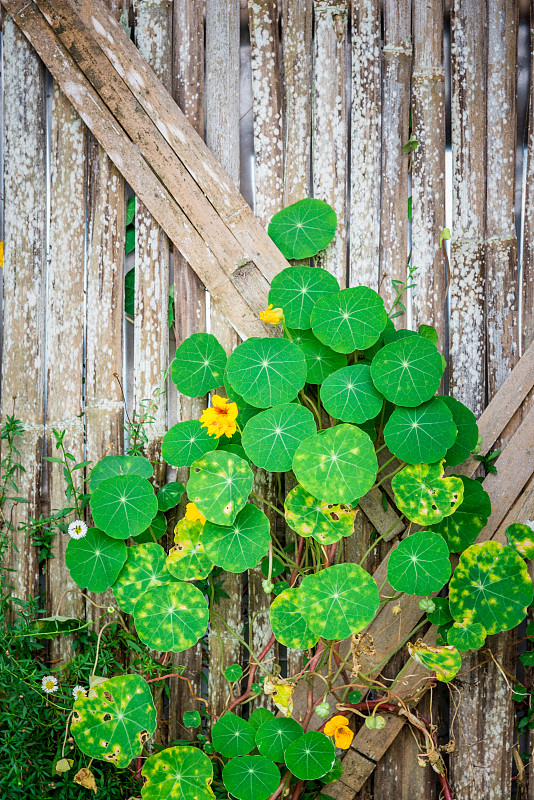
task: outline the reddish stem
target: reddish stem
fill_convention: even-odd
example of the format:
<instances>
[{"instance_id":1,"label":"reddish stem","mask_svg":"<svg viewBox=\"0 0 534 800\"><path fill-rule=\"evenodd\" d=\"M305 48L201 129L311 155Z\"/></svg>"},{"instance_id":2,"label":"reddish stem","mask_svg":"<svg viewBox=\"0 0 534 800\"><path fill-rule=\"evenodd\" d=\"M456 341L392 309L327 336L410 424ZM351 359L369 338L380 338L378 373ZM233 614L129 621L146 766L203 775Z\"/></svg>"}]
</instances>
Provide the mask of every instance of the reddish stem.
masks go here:
<instances>
[{"instance_id":1,"label":"reddish stem","mask_svg":"<svg viewBox=\"0 0 534 800\"><path fill-rule=\"evenodd\" d=\"M334 560L338 545L337 541L336 543L335 543L331 545L327 561L325 566L328 567L332 564L333 560Z\"/></svg>"},{"instance_id":2,"label":"reddish stem","mask_svg":"<svg viewBox=\"0 0 534 800\"><path fill-rule=\"evenodd\" d=\"M438 775L441 787L443 792L444 800L454 800L450 786L446 777L444 774L439 773Z\"/></svg>"},{"instance_id":3,"label":"reddish stem","mask_svg":"<svg viewBox=\"0 0 534 800\"><path fill-rule=\"evenodd\" d=\"M303 537L299 537L298 550L296 561L297 566L300 567L303 550L304 548L305 540ZM291 572L290 583L290 587L293 587L295 582L298 576L298 571L295 567Z\"/></svg>"},{"instance_id":4,"label":"reddish stem","mask_svg":"<svg viewBox=\"0 0 534 800\"><path fill-rule=\"evenodd\" d=\"M246 690L241 696L232 700L227 710L230 711L234 708L248 699L252 692L252 686L258 666L256 663L250 667L249 675ZM265 657L275 642L275 637L273 633L268 642L257 658L257 662L261 662Z\"/></svg>"}]
</instances>

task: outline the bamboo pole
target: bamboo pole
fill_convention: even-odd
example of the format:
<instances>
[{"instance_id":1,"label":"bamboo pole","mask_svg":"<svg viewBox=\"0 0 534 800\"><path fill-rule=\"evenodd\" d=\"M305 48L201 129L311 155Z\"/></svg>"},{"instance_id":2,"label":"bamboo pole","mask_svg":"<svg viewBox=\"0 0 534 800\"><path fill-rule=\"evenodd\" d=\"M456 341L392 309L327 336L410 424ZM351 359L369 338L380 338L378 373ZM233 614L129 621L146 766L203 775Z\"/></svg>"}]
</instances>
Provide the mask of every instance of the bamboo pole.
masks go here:
<instances>
[{"instance_id":1,"label":"bamboo pole","mask_svg":"<svg viewBox=\"0 0 534 800\"><path fill-rule=\"evenodd\" d=\"M13 413L24 425L25 435L16 442L25 472L17 474L18 496L28 499L28 503L7 504L2 511L13 526L12 547L9 552L8 567L17 571L7 573L14 598L37 597L39 577L38 551L23 532L17 532L18 526L40 515L41 460L44 432L44 385L45 363L44 322L45 317L46 171L46 125L44 69L40 60L10 16L4 13L3 29L4 137L4 188L3 341L1 411L2 422ZM2 457L8 455L2 442Z\"/></svg>"},{"instance_id":2,"label":"bamboo pole","mask_svg":"<svg viewBox=\"0 0 534 800\"><path fill-rule=\"evenodd\" d=\"M364 285L379 290L380 241L381 143L382 116L381 112L382 59L381 44L381 0L355 0L352 4L352 42L351 160L350 247L349 286Z\"/></svg>"},{"instance_id":3,"label":"bamboo pole","mask_svg":"<svg viewBox=\"0 0 534 800\"><path fill-rule=\"evenodd\" d=\"M402 151L408 140L409 120L411 60L412 55L411 34L411 0L384 0L384 21L382 129L382 175L380 241L380 291L389 310L395 295L394 279L404 282L407 271L406 266L408 251L408 156ZM397 327L404 327L406 320L404 314L395 320Z\"/></svg>"}]
</instances>

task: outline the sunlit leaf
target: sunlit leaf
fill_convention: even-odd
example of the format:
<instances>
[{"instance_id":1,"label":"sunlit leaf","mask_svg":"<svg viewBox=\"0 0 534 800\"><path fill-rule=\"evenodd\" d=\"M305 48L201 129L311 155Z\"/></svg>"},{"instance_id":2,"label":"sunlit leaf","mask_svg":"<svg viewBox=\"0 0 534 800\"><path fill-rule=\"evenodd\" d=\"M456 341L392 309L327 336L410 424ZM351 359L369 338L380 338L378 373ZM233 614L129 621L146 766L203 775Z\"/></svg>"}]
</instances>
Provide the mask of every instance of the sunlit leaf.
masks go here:
<instances>
[{"instance_id":1,"label":"sunlit leaf","mask_svg":"<svg viewBox=\"0 0 534 800\"><path fill-rule=\"evenodd\" d=\"M294 399L305 384L307 371L306 361L303 353L295 344L286 339L253 337L240 344L233 352L228 360L226 375L232 387L249 405L264 408L288 402Z\"/></svg>"},{"instance_id":2,"label":"sunlit leaf","mask_svg":"<svg viewBox=\"0 0 534 800\"><path fill-rule=\"evenodd\" d=\"M206 522L202 536L202 540L206 554L212 562L229 572L238 573L254 568L267 551L270 540L270 528L269 521L265 514L254 505L247 503L237 515L232 525L228 526L217 525L210 522Z\"/></svg>"},{"instance_id":3,"label":"sunlit leaf","mask_svg":"<svg viewBox=\"0 0 534 800\"><path fill-rule=\"evenodd\" d=\"M404 407L415 407L428 400L434 395L440 385L443 371L441 356L435 347L425 338L419 335L414 335L397 340L383 347L374 358L371 367L371 376L376 387L388 400Z\"/></svg>"},{"instance_id":4,"label":"sunlit leaf","mask_svg":"<svg viewBox=\"0 0 534 800\"><path fill-rule=\"evenodd\" d=\"M227 359L224 349L214 335L206 333L195 333L183 341L176 351L175 357L172 363L171 377L180 393L190 397L202 396L223 384L223 375Z\"/></svg>"},{"instance_id":5,"label":"sunlit leaf","mask_svg":"<svg viewBox=\"0 0 534 800\"><path fill-rule=\"evenodd\" d=\"M174 581L173 577L166 568L166 553L160 545L154 542L128 547L127 559L112 588L113 593L121 609L128 613L132 613L139 597L150 588Z\"/></svg>"},{"instance_id":6,"label":"sunlit leaf","mask_svg":"<svg viewBox=\"0 0 534 800\"><path fill-rule=\"evenodd\" d=\"M127 558L127 547L123 541L111 538L102 531L96 528L89 528L85 536L80 539L70 539L65 552L65 562L73 581L82 588L97 593L103 592L114 583Z\"/></svg>"},{"instance_id":7,"label":"sunlit leaf","mask_svg":"<svg viewBox=\"0 0 534 800\"><path fill-rule=\"evenodd\" d=\"M311 536L322 544L331 544L338 541L343 537L350 536L354 531L354 522L356 511L350 505L328 504L311 496L302 486L298 485L287 494L284 504L286 520L288 524L295 532L304 537Z\"/></svg>"},{"instance_id":8,"label":"sunlit leaf","mask_svg":"<svg viewBox=\"0 0 534 800\"><path fill-rule=\"evenodd\" d=\"M443 461L433 464L409 465L392 478L392 486L396 502L400 511L406 515L410 520L421 525L434 525L447 516L453 514L461 503L463 498L463 484L458 476L444 477Z\"/></svg>"},{"instance_id":9,"label":"sunlit leaf","mask_svg":"<svg viewBox=\"0 0 534 800\"><path fill-rule=\"evenodd\" d=\"M144 764L142 771L145 782L141 789L142 800L214 800L215 796L211 788L213 774L212 763L208 756L199 749L192 746L177 746L167 748L148 757Z\"/></svg>"},{"instance_id":10,"label":"sunlit leaf","mask_svg":"<svg viewBox=\"0 0 534 800\"><path fill-rule=\"evenodd\" d=\"M486 525L491 512L491 502L489 496L479 481L462 476L458 476L463 484L463 499L452 515L447 516L431 528L443 536L451 552L457 553L467 548L475 542L480 532Z\"/></svg>"},{"instance_id":11,"label":"sunlit leaf","mask_svg":"<svg viewBox=\"0 0 534 800\"><path fill-rule=\"evenodd\" d=\"M386 324L387 318L383 299L373 289L361 286L346 289L318 299L311 314L311 325L314 335L325 344L341 354L368 348L377 342Z\"/></svg>"},{"instance_id":12,"label":"sunlit leaf","mask_svg":"<svg viewBox=\"0 0 534 800\"><path fill-rule=\"evenodd\" d=\"M244 507L251 490L253 481L253 473L248 463L234 454L223 451L215 451L204 456L193 463L187 488L189 500L195 503L198 509L209 521L218 525L227 525L231 524L240 510Z\"/></svg>"},{"instance_id":13,"label":"sunlit leaf","mask_svg":"<svg viewBox=\"0 0 534 800\"><path fill-rule=\"evenodd\" d=\"M310 327L310 318L314 305L319 298L327 294L339 292L339 283L333 275L320 268L312 268L304 266L295 266L284 269L273 278L269 295L269 303L276 308L280 308L284 311L285 323L289 328L306 329Z\"/></svg>"},{"instance_id":14,"label":"sunlit leaf","mask_svg":"<svg viewBox=\"0 0 534 800\"><path fill-rule=\"evenodd\" d=\"M253 726L248 722L242 718L232 713L227 712L216 722L212 729L212 739L215 749L222 755L226 757L232 757L245 755L251 752L255 745L256 732Z\"/></svg>"},{"instance_id":15,"label":"sunlit leaf","mask_svg":"<svg viewBox=\"0 0 534 800\"><path fill-rule=\"evenodd\" d=\"M203 523L199 521L191 521L183 518L176 525L174 531L174 544L167 557L166 564L168 571L175 577L184 581L204 579L212 569L213 563L206 554L202 537Z\"/></svg>"},{"instance_id":16,"label":"sunlit leaf","mask_svg":"<svg viewBox=\"0 0 534 800\"><path fill-rule=\"evenodd\" d=\"M242 444L247 454L254 464L270 471L282 472L291 470L293 457L298 446L302 441L316 432L316 426L313 415L309 410L295 403L289 403L279 405L261 412L249 420L242 434Z\"/></svg>"},{"instance_id":17,"label":"sunlit leaf","mask_svg":"<svg viewBox=\"0 0 534 800\"><path fill-rule=\"evenodd\" d=\"M318 635L312 632L307 622L302 615L299 606L299 589L288 588L275 598L270 608L270 616L271 626L277 640L285 646L297 649L306 650L314 646L318 640Z\"/></svg>"},{"instance_id":18,"label":"sunlit leaf","mask_svg":"<svg viewBox=\"0 0 534 800\"><path fill-rule=\"evenodd\" d=\"M170 465L176 467L190 466L198 459L217 448L217 439L208 435L206 428L202 427L199 420L188 420L176 424L169 429L163 437L162 446L162 458Z\"/></svg>"},{"instance_id":19,"label":"sunlit leaf","mask_svg":"<svg viewBox=\"0 0 534 800\"><path fill-rule=\"evenodd\" d=\"M181 652L194 645L205 632L209 621L208 605L201 591L191 584L179 581L172 583L161 585L147 590L136 602L134 610L134 619L137 633L141 641L151 648L163 652Z\"/></svg>"},{"instance_id":20,"label":"sunlit leaf","mask_svg":"<svg viewBox=\"0 0 534 800\"><path fill-rule=\"evenodd\" d=\"M530 525L518 523L514 523L506 528L506 535L509 545L515 549L522 557L530 560L534 558L534 531Z\"/></svg>"},{"instance_id":21,"label":"sunlit leaf","mask_svg":"<svg viewBox=\"0 0 534 800\"><path fill-rule=\"evenodd\" d=\"M425 596L438 591L446 584L450 577L451 571L448 548L442 537L430 531L419 531L402 540L397 548L393 550L388 561L387 571L388 581L395 590L416 596Z\"/></svg>"},{"instance_id":22,"label":"sunlit leaf","mask_svg":"<svg viewBox=\"0 0 534 800\"><path fill-rule=\"evenodd\" d=\"M336 211L324 201L317 199L306 198L290 205L274 215L269 223L268 234L286 258L301 260L315 255L326 247L334 237L337 225Z\"/></svg>"}]
</instances>

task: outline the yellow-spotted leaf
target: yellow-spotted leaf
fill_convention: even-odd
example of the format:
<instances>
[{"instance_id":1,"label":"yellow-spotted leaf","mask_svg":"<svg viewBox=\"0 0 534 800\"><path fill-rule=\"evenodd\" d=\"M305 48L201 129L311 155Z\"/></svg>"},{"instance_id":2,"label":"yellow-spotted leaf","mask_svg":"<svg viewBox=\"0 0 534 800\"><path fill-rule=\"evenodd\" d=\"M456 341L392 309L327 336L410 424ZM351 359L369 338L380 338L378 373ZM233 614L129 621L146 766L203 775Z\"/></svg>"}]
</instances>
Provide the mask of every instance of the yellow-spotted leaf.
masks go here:
<instances>
[{"instance_id":1,"label":"yellow-spotted leaf","mask_svg":"<svg viewBox=\"0 0 534 800\"><path fill-rule=\"evenodd\" d=\"M137 675L120 675L109 679L91 688L86 696L79 695L74 704L71 732L77 745L83 753L91 757L108 761L120 768L126 768L131 760L140 754L145 743L156 728L156 711L150 690L145 680Z\"/></svg>"},{"instance_id":2,"label":"yellow-spotted leaf","mask_svg":"<svg viewBox=\"0 0 534 800\"><path fill-rule=\"evenodd\" d=\"M463 484L461 479L455 476L444 477L443 461L433 464L408 465L392 479L392 486L398 507L410 520L424 526L434 525L439 522L445 517L453 514L461 503L463 498Z\"/></svg>"},{"instance_id":3,"label":"yellow-spotted leaf","mask_svg":"<svg viewBox=\"0 0 534 800\"><path fill-rule=\"evenodd\" d=\"M287 524L302 537L312 537L317 541L325 545L335 543L343 537L350 536L354 531L354 521L357 511L349 505L328 504L311 495L302 486L298 485L287 494L284 504Z\"/></svg>"},{"instance_id":4,"label":"yellow-spotted leaf","mask_svg":"<svg viewBox=\"0 0 534 800\"><path fill-rule=\"evenodd\" d=\"M129 547L126 561L115 582L112 587L113 593L121 609L127 613L132 613L139 597L150 588L156 587L174 581L173 577L166 568L166 554L163 548L157 543L152 542Z\"/></svg>"},{"instance_id":5,"label":"yellow-spotted leaf","mask_svg":"<svg viewBox=\"0 0 534 800\"><path fill-rule=\"evenodd\" d=\"M270 617L272 630L278 642L288 647L304 650L314 646L318 640L318 635L312 632L299 607L298 597L299 589L289 588L279 594L270 606Z\"/></svg>"},{"instance_id":6,"label":"yellow-spotted leaf","mask_svg":"<svg viewBox=\"0 0 534 800\"><path fill-rule=\"evenodd\" d=\"M506 530L506 535L509 545L515 549L522 557L530 560L534 558L534 532L531 526L527 524L513 523Z\"/></svg>"},{"instance_id":7,"label":"yellow-spotted leaf","mask_svg":"<svg viewBox=\"0 0 534 800\"><path fill-rule=\"evenodd\" d=\"M234 520L238 512L245 506L248 496L252 489L253 475L251 468L247 462L234 454L223 451L217 451L208 454L193 463L187 488L189 500L195 504L200 512L211 522L218 525L230 525Z\"/></svg>"},{"instance_id":8,"label":"yellow-spotted leaf","mask_svg":"<svg viewBox=\"0 0 534 800\"><path fill-rule=\"evenodd\" d=\"M448 682L453 679L458 672L461 666L461 657L456 648L450 645L442 646L432 646L425 644L422 640L418 640L415 644L408 643L407 647L411 657L417 662L426 668L436 673L436 677L439 681Z\"/></svg>"},{"instance_id":9,"label":"yellow-spotted leaf","mask_svg":"<svg viewBox=\"0 0 534 800\"><path fill-rule=\"evenodd\" d=\"M211 761L207 755L198 748L191 746L177 746L167 748L150 756L146 761L141 772L146 781L141 790L142 800L213 800L215 796L211 788L213 773Z\"/></svg>"},{"instance_id":10,"label":"yellow-spotted leaf","mask_svg":"<svg viewBox=\"0 0 534 800\"><path fill-rule=\"evenodd\" d=\"M140 597L134 608L134 620L138 636L147 646L161 652L180 652L194 645L206 631L209 617L207 603L201 591L191 584L178 581L148 590Z\"/></svg>"},{"instance_id":11,"label":"yellow-spotted leaf","mask_svg":"<svg viewBox=\"0 0 534 800\"><path fill-rule=\"evenodd\" d=\"M472 624L478 621L490 635L513 628L522 621L533 598L533 586L524 561L513 548L490 540L480 545L473 545L463 552L450 582L449 593L450 612L457 622Z\"/></svg>"},{"instance_id":12,"label":"yellow-spotted leaf","mask_svg":"<svg viewBox=\"0 0 534 800\"><path fill-rule=\"evenodd\" d=\"M177 523L174 532L174 545L169 552L166 561L167 570L175 577L182 581L199 580L205 578L212 569L213 564L206 554L202 539L202 531L204 526L201 521L190 521L184 518Z\"/></svg>"},{"instance_id":13,"label":"yellow-spotted leaf","mask_svg":"<svg viewBox=\"0 0 534 800\"><path fill-rule=\"evenodd\" d=\"M486 525L491 512L491 502L489 496L479 481L463 476L459 476L463 484L463 498L462 502L452 515L443 518L440 522L433 526L433 530L443 536L451 552L461 552L475 542L480 532Z\"/></svg>"},{"instance_id":14,"label":"yellow-spotted leaf","mask_svg":"<svg viewBox=\"0 0 534 800\"><path fill-rule=\"evenodd\" d=\"M466 624L455 622L447 632L447 639L448 643L460 651L474 650L482 647L486 638L486 631L482 624L478 623Z\"/></svg>"},{"instance_id":15,"label":"yellow-spotted leaf","mask_svg":"<svg viewBox=\"0 0 534 800\"><path fill-rule=\"evenodd\" d=\"M266 554L270 540L270 528L269 521L265 514L254 505L247 503L243 509L238 513L232 525L228 526L217 525L210 522L206 522L202 536L202 540L206 554L213 563L229 572L238 573L254 568L262 557Z\"/></svg>"}]
</instances>

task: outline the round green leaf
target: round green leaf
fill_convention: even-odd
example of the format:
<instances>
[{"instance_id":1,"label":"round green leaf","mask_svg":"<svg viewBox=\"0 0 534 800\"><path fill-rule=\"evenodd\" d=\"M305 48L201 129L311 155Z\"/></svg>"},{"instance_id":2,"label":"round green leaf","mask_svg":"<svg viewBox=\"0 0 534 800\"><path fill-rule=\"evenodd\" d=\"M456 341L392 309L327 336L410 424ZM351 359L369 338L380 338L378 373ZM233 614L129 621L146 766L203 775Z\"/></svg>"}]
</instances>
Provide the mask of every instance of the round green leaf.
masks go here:
<instances>
[{"instance_id":1,"label":"round green leaf","mask_svg":"<svg viewBox=\"0 0 534 800\"><path fill-rule=\"evenodd\" d=\"M386 425L384 431L384 439L389 450L400 460L412 464L433 463L442 459L455 440L457 430L450 411L440 398L435 397L415 408L396 407Z\"/></svg>"},{"instance_id":2,"label":"round green leaf","mask_svg":"<svg viewBox=\"0 0 534 800\"><path fill-rule=\"evenodd\" d=\"M484 644L486 637L486 630L480 623L462 624L455 622L448 631L447 636L448 643L460 651L475 650L481 648Z\"/></svg>"},{"instance_id":3,"label":"round green leaf","mask_svg":"<svg viewBox=\"0 0 534 800\"><path fill-rule=\"evenodd\" d=\"M238 573L254 568L267 551L270 540L270 526L269 521L265 514L254 505L247 503L237 515L231 526L216 525L209 522L205 523L202 539L206 553L213 563L229 572Z\"/></svg>"},{"instance_id":4,"label":"round green leaf","mask_svg":"<svg viewBox=\"0 0 534 800\"><path fill-rule=\"evenodd\" d=\"M534 532L530 525L518 523L512 523L506 530L506 536L509 544L522 557L530 560L534 558Z\"/></svg>"},{"instance_id":5,"label":"round green leaf","mask_svg":"<svg viewBox=\"0 0 534 800\"><path fill-rule=\"evenodd\" d=\"M224 451L237 456L241 458L251 464L251 460L245 451L241 444L231 444L221 443L222 440L220 438L219 443L218 450Z\"/></svg>"},{"instance_id":6,"label":"round green leaf","mask_svg":"<svg viewBox=\"0 0 534 800\"><path fill-rule=\"evenodd\" d=\"M309 731L291 744L285 752L285 759L288 770L301 780L314 780L322 777L332 769L335 759L335 749L331 741L322 733L315 731Z\"/></svg>"},{"instance_id":7,"label":"round green leaf","mask_svg":"<svg viewBox=\"0 0 534 800\"><path fill-rule=\"evenodd\" d=\"M451 571L448 547L442 537L430 531L419 531L402 540L397 548L392 551L387 566L387 574L389 583L395 590L412 595L425 596L438 591L446 584L450 577Z\"/></svg>"},{"instance_id":8,"label":"round green leaf","mask_svg":"<svg viewBox=\"0 0 534 800\"><path fill-rule=\"evenodd\" d=\"M192 584L178 581L158 586L147 591L138 599L134 609L134 620L138 636L148 647L163 652L181 652L196 644L199 638L204 635L208 624L209 616L207 604L202 592Z\"/></svg>"},{"instance_id":9,"label":"round green leaf","mask_svg":"<svg viewBox=\"0 0 534 800\"><path fill-rule=\"evenodd\" d=\"M257 731L256 736L256 744L260 753L275 762L284 762L284 755L289 745L298 739L303 736L303 730L301 725L294 719L281 717L264 722Z\"/></svg>"},{"instance_id":10,"label":"round green leaf","mask_svg":"<svg viewBox=\"0 0 534 800\"><path fill-rule=\"evenodd\" d=\"M213 744L217 752L226 757L242 756L251 752L255 745L255 740L256 732L253 726L248 722L242 718L232 713L225 713L214 725L212 731L212 738Z\"/></svg>"},{"instance_id":11,"label":"round green leaf","mask_svg":"<svg viewBox=\"0 0 534 800\"><path fill-rule=\"evenodd\" d=\"M305 384L307 371L306 363L303 352L293 343L285 339L273 338L253 338L248 339L237 347L229 358L226 372L228 380L233 388L249 405L264 408L288 402L294 399Z\"/></svg>"},{"instance_id":12,"label":"round green leaf","mask_svg":"<svg viewBox=\"0 0 534 800\"><path fill-rule=\"evenodd\" d=\"M150 588L171 582L173 578L166 568L166 553L160 545L152 542L129 547L125 564L112 587L113 593L121 609L127 613L132 613L139 597Z\"/></svg>"},{"instance_id":13,"label":"round green leaf","mask_svg":"<svg viewBox=\"0 0 534 800\"><path fill-rule=\"evenodd\" d=\"M212 570L213 564L205 552L202 536L203 523L199 521L191 521L184 518L177 523L174 532L174 544L169 553L166 562L167 569L175 577L184 581L204 579Z\"/></svg>"},{"instance_id":14,"label":"round green leaf","mask_svg":"<svg viewBox=\"0 0 534 800\"><path fill-rule=\"evenodd\" d=\"M251 468L247 462L235 455L224 451L218 451L208 454L193 463L187 488L189 500L196 504L197 508L209 521L219 525L228 525L232 523L238 513L245 505L252 489L253 475Z\"/></svg>"},{"instance_id":15,"label":"round green leaf","mask_svg":"<svg viewBox=\"0 0 534 800\"><path fill-rule=\"evenodd\" d=\"M237 421L241 429L243 429L251 417L260 412L260 408L249 405L243 397L236 392L231 385L228 379L226 370L225 369L224 380L224 385L227 396L229 400L237 405L238 409ZM232 443L236 435L235 433L232 439ZM221 440L219 440L219 448L220 444Z\"/></svg>"},{"instance_id":16,"label":"round green leaf","mask_svg":"<svg viewBox=\"0 0 534 800\"><path fill-rule=\"evenodd\" d=\"M178 505L185 490L185 486L179 482L173 481L162 486L157 494L158 510L164 512L170 510Z\"/></svg>"},{"instance_id":17,"label":"round green leaf","mask_svg":"<svg viewBox=\"0 0 534 800\"><path fill-rule=\"evenodd\" d=\"M257 731L264 722L270 719L274 719L274 714L270 710L263 708L256 708L251 714L248 721Z\"/></svg>"},{"instance_id":18,"label":"round green leaf","mask_svg":"<svg viewBox=\"0 0 534 800\"><path fill-rule=\"evenodd\" d=\"M331 544L337 542L343 537L350 536L354 531L354 520L357 510L345 505L330 505L312 496L302 486L298 485L286 496L284 504L287 524L302 537L312 537L322 544Z\"/></svg>"},{"instance_id":19,"label":"round green leaf","mask_svg":"<svg viewBox=\"0 0 534 800\"><path fill-rule=\"evenodd\" d=\"M452 621L452 616L450 612L448 598L434 597L433 602L435 606L435 611L426 613L428 620L433 624L440 626Z\"/></svg>"},{"instance_id":20,"label":"round green leaf","mask_svg":"<svg viewBox=\"0 0 534 800\"><path fill-rule=\"evenodd\" d=\"M65 561L72 579L80 588L97 593L103 592L114 583L127 558L127 547L123 541L111 538L102 531L96 528L89 528L85 536L80 539L70 539L65 552Z\"/></svg>"},{"instance_id":21,"label":"round green leaf","mask_svg":"<svg viewBox=\"0 0 534 800\"><path fill-rule=\"evenodd\" d=\"M513 628L522 621L533 598L533 586L524 561L511 547L502 545L493 540L479 545L473 545L463 552L450 582L449 597L451 614L457 622L472 624L476 622L481 623L489 635Z\"/></svg>"},{"instance_id":22,"label":"round green leaf","mask_svg":"<svg viewBox=\"0 0 534 800\"><path fill-rule=\"evenodd\" d=\"M381 349L374 358L371 367L371 375L377 389L389 400L397 405L415 407L430 399L439 388L443 371L441 356L433 344L419 334L392 342Z\"/></svg>"},{"instance_id":23,"label":"round green leaf","mask_svg":"<svg viewBox=\"0 0 534 800\"><path fill-rule=\"evenodd\" d=\"M439 398L449 409L457 429L457 436L454 443L447 452L445 457L447 466L454 466L464 462L470 455L476 446L478 441L478 428L475 416L469 408L459 401L451 397L444 395Z\"/></svg>"},{"instance_id":24,"label":"round green leaf","mask_svg":"<svg viewBox=\"0 0 534 800\"><path fill-rule=\"evenodd\" d=\"M300 611L298 598L299 590L289 588L280 593L272 603L270 609L270 619L273 632L278 642L288 647L296 649L306 650L314 646L318 640L318 635L312 632Z\"/></svg>"},{"instance_id":25,"label":"round green leaf","mask_svg":"<svg viewBox=\"0 0 534 800\"><path fill-rule=\"evenodd\" d=\"M344 639L355 633L360 632L374 617L379 607L379 598L377 586L372 577L357 564L348 563L330 566L318 573L309 575L304 578L299 589L298 599L300 612L313 632L327 639Z\"/></svg>"},{"instance_id":26,"label":"round green leaf","mask_svg":"<svg viewBox=\"0 0 534 800\"><path fill-rule=\"evenodd\" d=\"M91 511L96 526L112 537L118 539L125 539L136 536L145 531L157 513L157 500L152 486L147 479L133 474L127 474L108 478L100 482L97 488L91 495Z\"/></svg>"},{"instance_id":27,"label":"round green leaf","mask_svg":"<svg viewBox=\"0 0 534 800\"><path fill-rule=\"evenodd\" d=\"M91 757L108 761L120 768L126 768L131 760L140 755L144 744L156 728L156 711L150 690L145 680L139 676L131 674L113 677L91 688L86 696L79 696L74 703L71 732L77 745L82 752Z\"/></svg>"},{"instance_id":28,"label":"round green leaf","mask_svg":"<svg viewBox=\"0 0 534 800\"><path fill-rule=\"evenodd\" d=\"M462 476L458 476L463 484L463 499L461 503L452 514L444 518L431 529L443 536L449 548L450 552L457 553L464 550L475 542L480 532L486 525L491 512L491 502L489 496L479 481Z\"/></svg>"},{"instance_id":29,"label":"round green leaf","mask_svg":"<svg viewBox=\"0 0 534 800\"><path fill-rule=\"evenodd\" d=\"M190 711L183 712L183 723L185 727L199 727L201 724L201 717L199 711L195 710Z\"/></svg>"},{"instance_id":30,"label":"round green leaf","mask_svg":"<svg viewBox=\"0 0 534 800\"><path fill-rule=\"evenodd\" d=\"M232 664L225 669L224 672L225 677L228 681L233 682L240 680L243 674L243 668L238 664Z\"/></svg>"},{"instance_id":31,"label":"round green leaf","mask_svg":"<svg viewBox=\"0 0 534 800\"><path fill-rule=\"evenodd\" d=\"M312 495L328 503L350 503L366 494L372 486L375 480L378 466L374 448L369 436L357 427L347 424L341 424L314 435L302 442L297 449L293 461L293 470L298 481Z\"/></svg>"},{"instance_id":32,"label":"round green leaf","mask_svg":"<svg viewBox=\"0 0 534 800\"><path fill-rule=\"evenodd\" d=\"M346 366L346 356L333 350L329 347L318 340L310 330L292 330L288 332L294 344L296 344L303 353L305 357L307 369L306 382L310 384L321 384L325 378L333 372L345 366Z\"/></svg>"},{"instance_id":33,"label":"round green leaf","mask_svg":"<svg viewBox=\"0 0 534 800\"><path fill-rule=\"evenodd\" d=\"M190 746L177 746L167 748L150 756L145 762L142 771L145 782L141 789L142 800L213 800L214 796L211 786L213 771L211 761L208 756L198 748Z\"/></svg>"},{"instance_id":34,"label":"round green leaf","mask_svg":"<svg viewBox=\"0 0 534 800\"><path fill-rule=\"evenodd\" d=\"M145 458L141 456L107 456L98 461L91 470L89 480L89 487L91 492L94 492L102 481L108 478L120 475L138 475L145 478L150 478L153 474L153 468L150 462Z\"/></svg>"},{"instance_id":35,"label":"round green leaf","mask_svg":"<svg viewBox=\"0 0 534 800\"><path fill-rule=\"evenodd\" d=\"M406 467L392 479L392 485L398 509L412 521L422 525L435 525L445 517L453 514L461 503L463 498L463 484L458 476L443 477L443 461L433 464L426 464L410 465Z\"/></svg>"},{"instance_id":36,"label":"round green leaf","mask_svg":"<svg viewBox=\"0 0 534 800\"><path fill-rule=\"evenodd\" d=\"M362 286L342 290L338 293L325 296L317 301L311 314L311 325L314 335L322 342L338 352L347 353L368 348L377 342L386 324L387 318L383 299L372 289Z\"/></svg>"},{"instance_id":37,"label":"round green leaf","mask_svg":"<svg viewBox=\"0 0 534 800\"><path fill-rule=\"evenodd\" d=\"M279 768L269 759L262 756L253 756L248 755L232 759L223 767L222 776L225 787L229 793L239 800L264 800L274 793L278 787L281 778Z\"/></svg>"},{"instance_id":38,"label":"round green leaf","mask_svg":"<svg viewBox=\"0 0 534 800\"><path fill-rule=\"evenodd\" d=\"M162 446L162 459L175 468L190 466L198 459L217 448L217 439L208 435L207 430L202 428L199 420L188 420L172 426L163 437Z\"/></svg>"},{"instance_id":39,"label":"round green leaf","mask_svg":"<svg viewBox=\"0 0 534 800\"><path fill-rule=\"evenodd\" d=\"M336 211L324 201L317 199L306 198L290 205L274 215L269 223L268 235L287 259L304 259L315 255L326 247L334 237L337 225Z\"/></svg>"},{"instance_id":40,"label":"round green leaf","mask_svg":"<svg viewBox=\"0 0 534 800\"><path fill-rule=\"evenodd\" d=\"M407 643L408 650L412 658L426 668L436 672L436 677L439 681L448 682L454 678L461 666L461 657L455 647L451 646L430 646L420 640L414 644Z\"/></svg>"},{"instance_id":41,"label":"round green leaf","mask_svg":"<svg viewBox=\"0 0 534 800\"><path fill-rule=\"evenodd\" d=\"M316 432L316 426L313 415L309 410L295 403L288 403L279 405L261 412L249 420L242 434L242 444L247 454L254 464L269 471L283 472L291 470L293 457L299 444Z\"/></svg>"},{"instance_id":42,"label":"round green leaf","mask_svg":"<svg viewBox=\"0 0 534 800\"><path fill-rule=\"evenodd\" d=\"M286 325L291 328L306 329L310 327L310 315L317 300L325 295L339 292L339 283L333 275L320 268L312 268L304 266L293 266L283 270L272 279L268 302L276 308L282 308Z\"/></svg>"},{"instance_id":43,"label":"round green leaf","mask_svg":"<svg viewBox=\"0 0 534 800\"><path fill-rule=\"evenodd\" d=\"M161 538L166 531L167 527L167 520L163 512L159 511L158 512L151 522L147 529L133 539L137 544L141 544L156 541Z\"/></svg>"},{"instance_id":44,"label":"round green leaf","mask_svg":"<svg viewBox=\"0 0 534 800\"><path fill-rule=\"evenodd\" d=\"M222 385L223 375L227 360L225 351L214 335L206 333L195 333L183 341L176 351L176 356L172 363L171 374L172 379L180 393L190 397L201 396Z\"/></svg>"},{"instance_id":45,"label":"round green leaf","mask_svg":"<svg viewBox=\"0 0 534 800\"><path fill-rule=\"evenodd\" d=\"M321 401L325 409L332 417L346 422L361 423L374 418L381 411L383 403L383 397L376 389L371 379L370 366L366 364L356 364L338 370L330 375L325 379L320 391Z\"/></svg>"}]
</instances>

